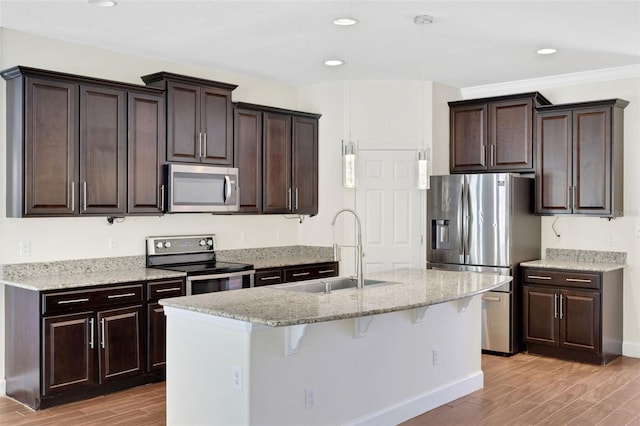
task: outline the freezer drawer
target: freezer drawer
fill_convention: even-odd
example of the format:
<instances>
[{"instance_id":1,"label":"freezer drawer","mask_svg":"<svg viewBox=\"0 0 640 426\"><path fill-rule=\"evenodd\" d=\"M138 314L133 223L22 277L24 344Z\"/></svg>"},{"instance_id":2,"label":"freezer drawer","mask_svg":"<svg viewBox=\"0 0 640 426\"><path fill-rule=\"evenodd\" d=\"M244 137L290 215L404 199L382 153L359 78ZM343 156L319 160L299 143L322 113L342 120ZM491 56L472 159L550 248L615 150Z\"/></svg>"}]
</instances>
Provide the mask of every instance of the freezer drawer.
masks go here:
<instances>
[{"instance_id":1,"label":"freezer drawer","mask_svg":"<svg viewBox=\"0 0 640 426\"><path fill-rule=\"evenodd\" d=\"M511 326L510 309L512 293L498 292L487 292L482 294L482 350L506 353L512 352L511 341Z\"/></svg>"}]
</instances>

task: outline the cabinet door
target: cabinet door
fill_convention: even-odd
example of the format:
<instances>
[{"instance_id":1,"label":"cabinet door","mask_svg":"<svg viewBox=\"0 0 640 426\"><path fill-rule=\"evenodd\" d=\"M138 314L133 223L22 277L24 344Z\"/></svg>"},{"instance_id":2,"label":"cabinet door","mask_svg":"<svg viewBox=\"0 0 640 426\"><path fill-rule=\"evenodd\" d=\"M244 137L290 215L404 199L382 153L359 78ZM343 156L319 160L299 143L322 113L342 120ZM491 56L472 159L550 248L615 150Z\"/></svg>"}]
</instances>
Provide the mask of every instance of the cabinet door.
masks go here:
<instances>
[{"instance_id":1,"label":"cabinet door","mask_svg":"<svg viewBox=\"0 0 640 426\"><path fill-rule=\"evenodd\" d=\"M574 213L585 213L597 215L608 215L612 214L611 199L611 112L610 107L578 110L573 112L573 150L574 166L573 171Z\"/></svg>"},{"instance_id":2,"label":"cabinet door","mask_svg":"<svg viewBox=\"0 0 640 426\"><path fill-rule=\"evenodd\" d=\"M128 96L128 192L127 213L161 213L164 208L163 197L164 193L162 168L165 154L165 109L163 96L130 92Z\"/></svg>"},{"instance_id":3,"label":"cabinet door","mask_svg":"<svg viewBox=\"0 0 640 426\"><path fill-rule=\"evenodd\" d=\"M561 332L560 347L593 352L600 352L601 345L600 344L600 294L596 292L578 291L560 290L560 318Z\"/></svg>"},{"instance_id":4,"label":"cabinet door","mask_svg":"<svg viewBox=\"0 0 640 426\"><path fill-rule=\"evenodd\" d=\"M143 357L144 344L143 331L143 315L142 306L136 306L97 312L97 318L100 329L99 333L100 339L99 358L100 382L103 383L123 377L141 374L144 370Z\"/></svg>"},{"instance_id":5,"label":"cabinet door","mask_svg":"<svg viewBox=\"0 0 640 426\"><path fill-rule=\"evenodd\" d=\"M78 88L76 84L26 77L25 120L25 148L24 216L51 215L73 215L78 205L78 169L77 165L78 143L77 113L78 109ZM15 176L16 181L21 183L21 177ZM13 200L18 205L22 200ZM19 190L12 193L19 194L23 193Z\"/></svg>"},{"instance_id":6,"label":"cabinet door","mask_svg":"<svg viewBox=\"0 0 640 426\"><path fill-rule=\"evenodd\" d=\"M554 289L547 289L528 286L524 285L523 290L524 314L523 313L524 327L524 340L527 342L547 345L552 346L558 346L559 339L558 306L558 292Z\"/></svg>"},{"instance_id":7,"label":"cabinet door","mask_svg":"<svg viewBox=\"0 0 640 426\"><path fill-rule=\"evenodd\" d=\"M94 86L81 86L80 111L80 171L81 199L80 213L110 214L124 214L126 202L126 166L127 162L126 153L126 91Z\"/></svg>"},{"instance_id":8,"label":"cabinet door","mask_svg":"<svg viewBox=\"0 0 640 426\"><path fill-rule=\"evenodd\" d=\"M572 179L572 117L570 111L562 111L558 112L537 113L537 156L538 160L535 183L536 189L536 213L543 214L550 214L571 213Z\"/></svg>"},{"instance_id":9,"label":"cabinet door","mask_svg":"<svg viewBox=\"0 0 640 426\"><path fill-rule=\"evenodd\" d=\"M522 99L489 103L489 127L488 131L489 137L489 169L494 170L525 171L533 171L533 160L534 156L533 147L533 99Z\"/></svg>"},{"instance_id":10,"label":"cabinet door","mask_svg":"<svg viewBox=\"0 0 640 426\"><path fill-rule=\"evenodd\" d=\"M487 104L483 103L478 105L450 106L450 172L483 171L487 169L486 156L487 134Z\"/></svg>"},{"instance_id":11,"label":"cabinet door","mask_svg":"<svg viewBox=\"0 0 640 426\"><path fill-rule=\"evenodd\" d=\"M161 370L165 369L166 359L166 320L163 307L158 303L149 303L147 308L148 324L148 371Z\"/></svg>"},{"instance_id":12,"label":"cabinet door","mask_svg":"<svg viewBox=\"0 0 640 426\"><path fill-rule=\"evenodd\" d=\"M201 147L200 142L200 90L198 86L178 83L174 82L167 82L167 150L166 161L189 162L200 162Z\"/></svg>"},{"instance_id":13,"label":"cabinet door","mask_svg":"<svg viewBox=\"0 0 640 426\"><path fill-rule=\"evenodd\" d=\"M300 214L316 215L318 212L318 120L310 118L300 117L293 116L293 123L292 177L293 187L293 212Z\"/></svg>"},{"instance_id":14,"label":"cabinet door","mask_svg":"<svg viewBox=\"0 0 640 426\"><path fill-rule=\"evenodd\" d=\"M292 118L288 115L273 113L265 113L263 117L264 122L263 161L263 213L287 213L291 211L292 204L291 163L292 157L291 150Z\"/></svg>"},{"instance_id":15,"label":"cabinet door","mask_svg":"<svg viewBox=\"0 0 640 426\"><path fill-rule=\"evenodd\" d=\"M43 395L94 385L96 381L96 375L94 370L95 356L95 348L97 344L92 311L82 313L47 317L43 319L43 366L42 373Z\"/></svg>"},{"instance_id":16,"label":"cabinet door","mask_svg":"<svg viewBox=\"0 0 640 426\"><path fill-rule=\"evenodd\" d=\"M283 282L283 272L282 268L266 268L256 270L254 278L254 285L255 287L268 285L279 284Z\"/></svg>"},{"instance_id":17,"label":"cabinet door","mask_svg":"<svg viewBox=\"0 0 640 426\"><path fill-rule=\"evenodd\" d=\"M259 213L262 208L262 112L242 109L236 109L234 115L234 166L239 169L239 191L240 201L239 212L248 213Z\"/></svg>"},{"instance_id":18,"label":"cabinet door","mask_svg":"<svg viewBox=\"0 0 640 426\"><path fill-rule=\"evenodd\" d=\"M231 92L227 90L215 88L203 87L201 90L201 103L200 107L201 119L202 144L201 161L205 163L228 166L233 165L232 113Z\"/></svg>"}]
</instances>

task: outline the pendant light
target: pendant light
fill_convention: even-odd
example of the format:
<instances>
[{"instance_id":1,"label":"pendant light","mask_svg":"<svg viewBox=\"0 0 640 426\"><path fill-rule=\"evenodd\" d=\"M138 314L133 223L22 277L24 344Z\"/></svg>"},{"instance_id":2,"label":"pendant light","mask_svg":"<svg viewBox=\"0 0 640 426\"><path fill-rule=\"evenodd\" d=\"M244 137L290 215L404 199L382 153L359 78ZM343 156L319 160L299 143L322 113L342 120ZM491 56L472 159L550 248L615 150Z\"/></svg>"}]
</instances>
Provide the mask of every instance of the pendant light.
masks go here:
<instances>
[{"instance_id":1,"label":"pendant light","mask_svg":"<svg viewBox=\"0 0 640 426\"><path fill-rule=\"evenodd\" d=\"M425 70L424 53L420 51L422 95L421 122L422 122L422 135L421 148L417 153L417 188L421 190L429 189L429 160L428 149L425 149L425 117L426 105L425 82ZM429 15L419 15L414 18L414 24L422 26L421 33L421 40L420 47L424 47L424 26L433 22L433 17Z\"/></svg>"}]
</instances>

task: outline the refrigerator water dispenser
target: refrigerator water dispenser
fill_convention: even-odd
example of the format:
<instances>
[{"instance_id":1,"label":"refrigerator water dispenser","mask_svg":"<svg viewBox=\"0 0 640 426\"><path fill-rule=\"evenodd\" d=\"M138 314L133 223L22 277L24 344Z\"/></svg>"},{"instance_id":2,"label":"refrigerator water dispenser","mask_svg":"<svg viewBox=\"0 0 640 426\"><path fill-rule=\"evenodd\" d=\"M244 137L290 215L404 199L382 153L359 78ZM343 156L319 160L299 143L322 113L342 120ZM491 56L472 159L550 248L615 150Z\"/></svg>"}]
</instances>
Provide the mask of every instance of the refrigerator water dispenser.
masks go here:
<instances>
[{"instance_id":1,"label":"refrigerator water dispenser","mask_svg":"<svg viewBox=\"0 0 640 426\"><path fill-rule=\"evenodd\" d=\"M449 236L449 220L445 220L434 219L432 222L432 249L450 249Z\"/></svg>"}]
</instances>

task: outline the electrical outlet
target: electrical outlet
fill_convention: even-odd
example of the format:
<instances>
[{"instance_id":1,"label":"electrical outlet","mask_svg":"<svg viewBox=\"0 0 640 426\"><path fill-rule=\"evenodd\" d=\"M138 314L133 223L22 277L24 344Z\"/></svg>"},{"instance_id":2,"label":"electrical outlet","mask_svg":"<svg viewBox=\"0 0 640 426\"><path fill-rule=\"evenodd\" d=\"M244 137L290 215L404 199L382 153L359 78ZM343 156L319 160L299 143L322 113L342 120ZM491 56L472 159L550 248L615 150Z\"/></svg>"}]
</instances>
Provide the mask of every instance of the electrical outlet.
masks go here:
<instances>
[{"instance_id":1,"label":"electrical outlet","mask_svg":"<svg viewBox=\"0 0 640 426\"><path fill-rule=\"evenodd\" d=\"M317 396L315 387L307 387L305 390L305 407L308 408L312 408L316 406L316 400Z\"/></svg>"},{"instance_id":2,"label":"electrical outlet","mask_svg":"<svg viewBox=\"0 0 640 426\"><path fill-rule=\"evenodd\" d=\"M240 366L233 366L232 369L232 388L238 390L242 390L242 370Z\"/></svg>"},{"instance_id":3,"label":"electrical outlet","mask_svg":"<svg viewBox=\"0 0 640 426\"><path fill-rule=\"evenodd\" d=\"M31 245L29 240L24 240L19 242L19 255L22 257L30 256L31 252Z\"/></svg>"},{"instance_id":4,"label":"electrical outlet","mask_svg":"<svg viewBox=\"0 0 640 426\"><path fill-rule=\"evenodd\" d=\"M108 240L108 247L109 251L115 251L117 248L117 241L116 237L109 237Z\"/></svg>"},{"instance_id":5,"label":"electrical outlet","mask_svg":"<svg viewBox=\"0 0 640 426\"><path fill-rule=\"evenodd\" d=\"M640 238L640 225L636 225L635 228L635 237Z\"/></svg>"},{"instance_id":6,"label":"electrical outlet","mask_svg":"<svg viewBox=\"0 0 640 426\"><path fill-rule=\"evenodd\" d=\"M432 354L432 362L433 366L437 366L440 364L439 361L439 350L437 349L433 349Z\"/></svg>"}]
</instances>

